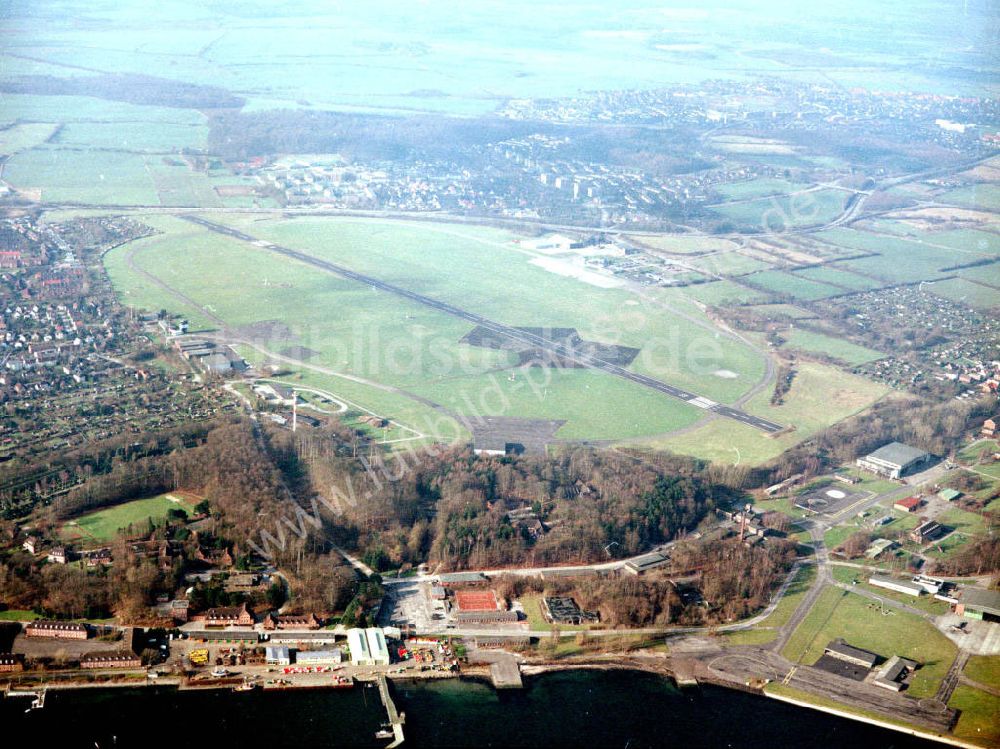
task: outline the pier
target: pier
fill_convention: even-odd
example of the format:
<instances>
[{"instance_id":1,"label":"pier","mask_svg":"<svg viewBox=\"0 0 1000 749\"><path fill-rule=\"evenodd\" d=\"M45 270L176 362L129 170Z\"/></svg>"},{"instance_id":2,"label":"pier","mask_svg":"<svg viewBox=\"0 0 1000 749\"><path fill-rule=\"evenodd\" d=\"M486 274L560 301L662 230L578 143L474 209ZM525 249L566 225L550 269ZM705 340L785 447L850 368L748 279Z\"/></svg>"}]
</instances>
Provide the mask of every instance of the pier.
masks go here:
<instances>
[{"instance_id":1,"label":"pier","mask_svg":"<svg viewBox=\"0 0 1000 749\"><path fill-rule=\"evenodd\" d=\"M401 715L397 710L389 691L387 680L384 674L377 675L377 683L380 696L387 712L392 731L394 735L394 740L387 747L387 749L392 749L403 743L404 739L404 735L402 725L405 719L405 715Z\"/></svg>"},{"instance_id":2,"label":"pier","mask_svg":"<svg viewBox=\"0 0 1000 749\"><path fill-rule=\"evenodd\" d=\"M516 659L512 657L506 657L494 661L490 666L490 673L493 684L496 689L519 689L523 687L519 665Z\"/></svg>"}]
</instances>

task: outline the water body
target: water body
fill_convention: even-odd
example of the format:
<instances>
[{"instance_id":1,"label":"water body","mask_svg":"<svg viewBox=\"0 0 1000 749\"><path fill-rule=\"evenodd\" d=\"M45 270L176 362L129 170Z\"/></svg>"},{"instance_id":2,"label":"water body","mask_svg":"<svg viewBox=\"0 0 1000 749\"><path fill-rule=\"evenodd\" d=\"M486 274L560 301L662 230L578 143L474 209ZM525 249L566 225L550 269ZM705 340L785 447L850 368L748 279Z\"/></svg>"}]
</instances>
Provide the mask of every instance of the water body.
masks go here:
<instances>
[{"instance_id":1,"label":"water body","mask_svg":"<svg viewBox=\"0 0 1000 749\"><path fill-rule=\"evenodd\" d=\"M647 747L813 747L930 747L936 745L898 733L748 694L708 686L680 691L668 681L645 673L578 671L547 674L529 679L525 691L498 694L491 687L467 680L395 683L396 705L406 714L405 747L484 747L557 746L642 748ZM8 737L33 738L38 745L71 748L218 746L318 747L383 746L388 742L373 737L386 717L375 689L357 688L353 690L284 693L178 692L168 689L49 692L44 710L24 714L25 700L0 700L0 720Z\"/></svg>"}]
</instances>

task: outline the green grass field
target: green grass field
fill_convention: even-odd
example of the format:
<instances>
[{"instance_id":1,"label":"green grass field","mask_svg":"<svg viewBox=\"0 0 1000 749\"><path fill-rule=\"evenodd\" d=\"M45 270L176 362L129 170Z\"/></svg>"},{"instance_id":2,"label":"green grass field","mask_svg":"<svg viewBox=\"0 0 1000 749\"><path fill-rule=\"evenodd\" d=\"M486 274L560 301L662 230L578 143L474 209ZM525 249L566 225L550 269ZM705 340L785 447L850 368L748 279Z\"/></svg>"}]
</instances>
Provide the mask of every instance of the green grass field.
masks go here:
<instances>
[{"instance_id":1,"label":"green grass field","mask_svg":"<svg viewBox=\"0 0 1000 749\"><path fill-rule=\"evenodd\" d=\"M567 420L557 437L621 439L660 434L695 422L701 411L635 384L591 370L511 370L511 354L459 343L471 327L467 322L205 230L173 217L147 217L147 221L164 233L112 251L105 263L125 302L149 309L165 307L188 316L194 329L219 326L213 315L240 329L269 319L287 324L287 332L262 346L273 354L297 343L319 353L308 362L331 372L387 385L417 400L431 401L454 413L496 415ZM643 351L631 368L723 402L734 400L761 377L762 357L746 345L716 335L708 322L702 327L653 302L640 303L629 291L600 288L546 271L530 263L532 256L521 251L506 231L374 221L309 219L286 221L236 219L255 235L306 251L512 325L575 326L585 338L636 346ZM390 418L404 418L363 397L356 402ZM195 307L142 274L142 270L198 303ZM340 383L329 390L347 395Z\"/></svg>"},{"instance_id":2,"label":"green grass field","mask_svg":"<svg viewBox=\"0 0 1000 749\"><path fill-rule=\"evenodd\" d=\"M12 125L0 131L0 155L12 155L39 145L45 142L52 136L58 126L50 123L24 123Z\"/></svg>"},{"instance_id":3,"label":"green grass field","mask_svg":"<svg viewBox=\"0 0 1000 749\"><path fill-rule=\"evenodd\" d=\"M727 184L717 188L718 192L729 200L744 200L776 195L782 195L803 189L806 185L776 178L759 178L751 180Z\"/></svg>"},{"instance_id":4,"label":"green grass field","mask_svg":"<svg viewBox=\"0 0 1000 749\"><path fill-rule=\"evenodd\" d=\"M997 746L1000 742L1000 721L996 720L1000 712L1000 697L965 685L961 683L955 690L949 702L949 706L960 711L959 719L953 730L954 735L959 738L970 740L985 746Z\"/></svg>"},{"instance_id":5,"label":"green grass field","mask_svg":"<svg viewBox=\"0 0 1000 749\"><path fill-rule=\"evenodd\" d=\"M965 303L977 309L984 310L990 310L1000 308L1000 291L990 287L966 278L959 277L936 282L932 286L928 287L933 293L953 301Z\"/></svg>"},{"instance_id":6,"label":"green grass field","mask_svg":"<svg viewBox=\"0 0 1000 749\"><path fill-rule=\"evenodd\" d=\"M849 194L844 191L829 189L821 189L815 191L799 193L794 195L773 196L740 203L733 203L716 206L712 211L722 218L729 219L741 226L747 226L779 232L792 228L825 224L840 214Z\"/></svg>"},{"instance_id":7,"label":"green grass field","mask_svg":"<svg viewBox=\"0 0 1000 749\"><path fill-rule=\"evenodd\" d=\"M984 456L991 454L1000 449L1000 444L996 440L988 439L980 439L962 448L957 454L958 460L968 465L975 465Z\"/></svg>"},{"instance_id":8,"label":"green grass field","mask_svg":"<svg viewBox=\"0 0 1000 749\"><path fill-rule=\"evenodd\" d=\"M840 288L842 293L866 290L880 287L882 284L870 278L852 273L830 266L808 268L800 271L795 271L794 275L827 284L833 285Z\"/></svg>"},{"instance_id":9,"label":"green grass field","mask_svg":"<svg viewBox=\"0 0 1000 749\"><path fill-rule=\"evenodd\" d=\"M189 499L182 499L182 495L166 495L136 500L93 512L63 523L58 532L60 537L66 542L91 543L105 543L114 539L120 530L127 528L131 525L137 532L144 531L150 520L156 522L166 517L169 510L178 509L190 514L193 505Z\"/></svg>"},{"instance_id":10,"label":"green grass field","mask_svg":"<svg viewBox=\"0 0 1000 749\"><path fill-rule=\"evenodd\" d=\"M748 411L782 424L794 426L794 430L776 437L761 438L757 431L747 426L718 419L685 434L652 442L651 446L664 448L718 462L730 464L739 463L752 465L767 461L818 431L867 408L890 391L889 387L843 371L833 366L810 362L800 362L791 389L780 406L770 405L771 391L764 391L750 400L746 407Z\"/></svg>"},{"instance_id":11,"label":"green grass field","mask_svg":"<svg viewBox=\"0 0 1000 749\"><path fill-rule=\"evenodd\" d=\"M802 301L811 301L843 293L843 289L804 276L803 274L772 270L752 274L743 279L745 282L764 289L769 292L778 295L786 295Z\"/></svg>"},{"instance_id":12,"label":"green grass field","mask_svg":"<svg viewBox=\"0 0 1000 749\"><path fill-rule=\"evenodd\" d=\"M886 356L881 352L852 343L848 341L801 328L796 328L783 334L787 342L784 347L805 352L829 356L850 365L857 365L883 358Z\"/></svg>"},{"instance_id":13,"label":"green grass field","mask_svg":"<svg viewBox=\"0 0 1000 749\"><path fill-rule=\"evenodd\" d=\"M935 197L942 202L949 203L956 206L996 212L997 208L1000 203L1000 185L988 183L980 184L957 188L941 193Z\"/></svg>"},{"instance_id":14,"label":"green grass field","mask_svg":"<svg viewBox=\"0 0 1000 749\"><path fill-rule=\"evenodd\" d=\"M872 256L835 262L833 267L842 267L889 282L898 283L910 283L922 280L934 280L947 274L941 269L983 258L995 257L990 252L977 250L959 251L952 248L935 246L921 240L876 234L852 229L837 228L816 234L817 239L855 250L878 253Z\"/></svg>"},{"instance_id":15,"label":"green grass field","mask_svg":"<svg viewBox=\"0 0 1000 749\"><path fill-rule=\"evenodd\" d=\"M1000 688L1000 655L984 656L986 655L977 655L969 658L964 670L964 674L978 683L998 688Z\"/></svg>"},{"instance_id":16,"label":"green grass field","mask_svg":"<svg viewBox=\"0 0 1000 749\"><path fill-rule=\"evenodd\" d=\"M674 294L691 299L706 305L719 306L736 303L766 302L770 299L767 292L754 289L726 280L721 280L669 290Z\"/></svg>"},{"instance_id":17,"label":"green grass field","mask_svg":"<svg viewBox=\"0 0 1000 749\"><path fill-rule=\"evenodd\" d=\"M957 650L954 644L938 631L932 624L918 616L899 611L885 616L868 600L836 588L826 588L809 613L792 635L782 652L785 657L797 662L812 664L822 655L824 647L833 639L841 637L854 646L870 650L887 659L893 655L910 658L924 665L915 672L907 693L916 698L933 696L955 657Z\"/></svg>"},{"instance_id":18,"label":"green grass field","mask_svg":"<svg viewBox=\"0 0 1000 749\"><path fill-rule=\"evenodd\" d=\"M30 621L40 618L40 615L30 610L10 609L8 610L0 610L0 621Z\"/></svg>"}]
</instances>

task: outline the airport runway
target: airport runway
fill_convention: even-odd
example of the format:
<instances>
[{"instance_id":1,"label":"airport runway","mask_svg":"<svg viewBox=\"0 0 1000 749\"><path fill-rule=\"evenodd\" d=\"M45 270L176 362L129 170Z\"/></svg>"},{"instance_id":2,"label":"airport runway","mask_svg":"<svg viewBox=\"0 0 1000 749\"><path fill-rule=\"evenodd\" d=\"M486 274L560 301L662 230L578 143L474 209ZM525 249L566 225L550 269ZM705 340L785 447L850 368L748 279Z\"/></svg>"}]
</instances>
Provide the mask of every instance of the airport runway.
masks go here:
<instances>
[{"instance_id":1,"label":"airport runway","mask_svg":"<svg viewBox=\"0 0 1000 749\"><path fill-rule=\"evenodd\" d=\"M431 298L298 251L258 239L236 229L187 213L183 218L213 231L336 274L343 277L404 298L481 326L496 334L533 348L540 348L590 368L597 369L678 399L705 410L769 433L781 431L783 426L740 410L720 404L698 395L580 351L562 342L505 325L447 303Z\"/></svg>"}]
</instances>

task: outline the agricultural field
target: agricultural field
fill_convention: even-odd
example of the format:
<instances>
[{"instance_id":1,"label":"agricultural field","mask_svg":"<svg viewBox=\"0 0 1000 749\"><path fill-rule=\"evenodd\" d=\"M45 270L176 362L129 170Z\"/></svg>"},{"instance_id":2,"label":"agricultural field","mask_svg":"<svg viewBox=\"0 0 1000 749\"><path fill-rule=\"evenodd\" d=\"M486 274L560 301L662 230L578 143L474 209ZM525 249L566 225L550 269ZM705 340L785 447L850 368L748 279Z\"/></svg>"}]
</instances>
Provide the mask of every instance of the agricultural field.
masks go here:
<instances>
[{"instance_id":1,"label":"agricultural field","mask_svg":"<svg viewBox=\"0 0 1000 749\"><path fill-rule=\"evenodd\" d=\"M873 279L830 266L822 266L803 269L794 272L795 275L815 281L839 287L842 293L849 293L853 291L860 291L874 289L883 285Z\"/></svg>"},{"instance_id":2,"label":"agricultural field","mask_svg":"<svg viewBox=\"0 0 1000 749\"><path fill-rule=\"evenodd\" d=\"M50 123L24 123L22 124L13 124L0 130L0 155L9 156L45 143L55 132L58 126Z\"/></svg>"},{"instance_id":3,"label":"agricultural field","mask_svg":"<svg viewBox=\"0 0 1000 749\"><path fill-rule=\"evenodd\" d=\"M1000 308L1000 290L965 278L959 277L936 282L929 288L936 294L955 302L962 302L980 310L989 310Z\"/></svg>"},{"instance_id":4,"label":"agricultural field","mask_svg":"<svg viewBox=\"0 0 1000 749\"><path fill-rule=\"evenodd\" d=\"M717 252L690 262L691 266L697 268L706 274L714 276L718 275L725 276L751 273L769 268L768 264L760 260L735 252Z\"/></svg>"},{"instance_id":5,"label":"agricultural field","mask_svg":"<svg viewBox=\"0 0 1000 749\"><path fill-rule=\"evenodd\" d=\"M774 270L769 270L756 273L741 279L747 283L765 290L779 296L789 296L802 301L811 301L843 293L844 290L823 282L809 279L801 274Z\"/></svg>"},{"instance_id":6,"label":"agricultural field","mask_svg":"<svg viewBox=\"0 0 1000 749\"><path fill-rule=\"evenodd\" d=\"M855 344L848 341L801 328L795 328L782 334L786 341L785 348L831 357L848 365L857 365L884 358L884 353Z\"/></svg>"},{"instance_id":7,"label":"agricultural field","mask_svg":"<svg viewBox=\"0 0 1000 749\"><path fill-rule=\"evenodd\" d=\"M95 151L47 146L16 153L7 163L3 176L14 186L23 190L41 190L41 199L48 202L70 202L93 205L124 205L221 206L222 202L213 191L206 175L193 171L179 159L165 157L159 154L117 151Z\"/></svg>"},{"instance_id":8,"label":"agricultural field","mask_svg":"<svg viewBox=\"0 0 1000 749\"><path fill-rule=\"evenodd\" d=\"M923 280L934 280L949 274L944 269L955 265L994 257L989 252L971 251L960 252L952 248L934 246L920 241L885 235L877 235L852 229L836 228L816 235L817 239L860 251L876 253L867 257L857 258L834 262L835 267L841 266L859 273L893 283L911 283Z\"/></svg>"},{"instance_id":9,"label":"agricultural field","mask_svg":"<svg viewBox=\"0 0 1000 749\"><path fill-rule=\"evenodd\" d=\"M157 522L165 518L170 510L176 509L181 510L190 515L198 499L181 493L179 494L167 494L145 499L136 500L86 514L75 519L64 522L58 531L59 537L65 541L81 544L107 543L114 539L120 530L132 527L139 532L144 531L149 522Z\"/></svg>"},{"instance_id":10,"label":"agricultural field","mask_svg":"<svg viewBox=\"0 0 1000 749\"><path fill-rule=\"evenodd\" d=\"M732 250L737 248L737 244L729 239L704 235L688 234L675 234L677 235L635 236L625 236L628 240L641 246L671 254L704 254L710 252Z\"/></svg>"},{"instance_id":11,"label":"agricultural field","mask_svg":"<svg viewBox=\"0 0 1000 749\"><path fill-rule=\"evenodd\" d=\"M1000 204L1000 184L983 183L953 189L936 195L938 201L949 203L957 206L995 212Z\"/></svg>"},{"instance_id":12,"label":"agricultural field","mask_svg":"<svg viewBox=\"0 0 1000 749\"><path fill-rule=\"evenodd\" d=\"M815 313L791 304L777 303L775 304L769 304L755 305L752 309L757 313L771 319L789 318L794 320L816 318Z\"/></svg>"},{"instance_id":13,"label":"agricultural field","mask_svg":"<svg viewBox=\"0 0 1000 749\"><path fill-rule=\"evenodd\" d=\"M833 639L841 637L852 645L874 652L887 659L893 655L910 658L924 665L915 672L907 694L917 698L933 696L948 670L957 652L955 645L929 622L913 614L897 611L885 616L878 607L866 599L837 588L827 588L820 596L809 613L792 635L782 652L784 656L796 662L812 664L822 655L824 647Z\"/></svg>"}]
</instances>

